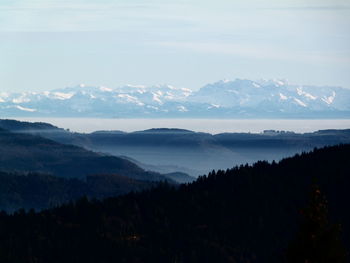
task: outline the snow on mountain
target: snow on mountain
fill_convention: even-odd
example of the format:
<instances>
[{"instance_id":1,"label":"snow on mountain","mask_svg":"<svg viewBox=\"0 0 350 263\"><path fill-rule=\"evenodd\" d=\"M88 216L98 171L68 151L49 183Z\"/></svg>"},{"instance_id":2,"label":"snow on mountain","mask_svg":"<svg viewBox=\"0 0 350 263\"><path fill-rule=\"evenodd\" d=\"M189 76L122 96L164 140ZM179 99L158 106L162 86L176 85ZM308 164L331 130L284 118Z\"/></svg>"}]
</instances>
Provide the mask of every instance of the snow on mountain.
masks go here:
<instances>
[{"instance_id":1,"label":"snow on mountain","mask_svg":"<svg viewBox=\"0 0 350 263\"><path fill-rule=\"evenodd\" d=\"M330 105L331 104L332 104L335 98L336 94L334 91L333 91L331 96L327 97L327 96L322 97L324 98L320 98L325 102Z\"/></svg>"},{"instance_id":2,"label":"snow on mountain","mask_svg":"<svg viewBox=\"0 0 350 263\"><path fill-rule=\"evenodd\" d=\"M299 105L303 107L307 107L307 105L302 101L300 99L294 98L294 101Z\"/></svg>"},{"instance_id":3,"label":"snow on mountain","mask_svg":"<svg viewBox=\"0 0 350 263\"><path fill-rule=\"evenodd\" d=\"M290 84L284 80L261 80L255 81L243 79L237 79L232 81L226 80L206 85L197 91L165 85L146 86L138 85L127 85L115 88L107 87L93 87L82 84L75 87L69 87L57 90L41 92L26 92L20 93L0 92L0 113L4 116L45 116L68 117L196 117L222 117L227 118L254 117L258 118L263 117L308 117L312 118L333 117L350 117L350 90L338 87L303 86Z\"/></svg>"},{"instance_id":4,"label":"snow on mountain","mask_svg":"<svg viewBox=\"0 0 350 263\"><path fill-rule=\"evenodd\" d=\"M118 93L117 98L121 98L122 99L118 101L120 102L129 103L133 103L139 106L144 106L145 104L138 100L139 99L135 97L127 94L119 94Z\"/></svg>"},{"instance_id":5,"label":"snow on mountain","mask_svg":"<svg viewBox=\"0 0 350 263\"><path fill-rule=\"evenodd\" d=\"M242 80L238 79L234 81L222 81L207 85L192 95L189 99L194 102L213 103L229 108L236 107L247 110L257 109L262 111L269 109L271 111L297 112L304 111L339 111L350 110L350 90L337 87L326 87L308 86L292 85L285 81L260 81ZM344 96L341 100L337 93L342 93Z\"/></svg>"},{"instance_id":6,"label":"snow on mountain","mask_svg":"<svg viewBox=\"0 0 350 263\"><path fill-rule=\"evenodd\" d=\"M53 92L51 96L56 99L63 100L69 99L75 94L73 93L69 93L57 92Z\"/></svg>"}]
</instances>

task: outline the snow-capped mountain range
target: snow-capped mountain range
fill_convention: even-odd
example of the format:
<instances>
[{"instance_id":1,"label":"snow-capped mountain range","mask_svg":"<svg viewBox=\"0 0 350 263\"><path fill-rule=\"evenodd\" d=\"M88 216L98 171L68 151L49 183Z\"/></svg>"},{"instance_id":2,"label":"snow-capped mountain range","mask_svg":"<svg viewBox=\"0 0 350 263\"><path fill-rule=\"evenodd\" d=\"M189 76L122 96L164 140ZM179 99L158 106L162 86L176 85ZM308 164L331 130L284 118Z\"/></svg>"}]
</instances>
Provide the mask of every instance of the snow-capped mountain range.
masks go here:
<instances>
[{"instance_id":1,"label":"snow-capped mountain range","mask_svg":"<svg viewBox=\"0 0 350 263\"><path fill-rule=\"evenodd\" d=\"M338 87L293 85L281 80L257 81L237 79L232 81L225 80L206 85L197 91L165 85L149 86L136 86L128 85L116 88L102 87L94 87L82 85L44 92L26 92L20 93L0 92L0 115L7 117L23 117L27 116L40 117L92 117L111 118L152 117L168 117L181 118L185 117L214 118L323 118L332 117L346 118L350 117L350 89Z\"/></svg>"}]
</instances>

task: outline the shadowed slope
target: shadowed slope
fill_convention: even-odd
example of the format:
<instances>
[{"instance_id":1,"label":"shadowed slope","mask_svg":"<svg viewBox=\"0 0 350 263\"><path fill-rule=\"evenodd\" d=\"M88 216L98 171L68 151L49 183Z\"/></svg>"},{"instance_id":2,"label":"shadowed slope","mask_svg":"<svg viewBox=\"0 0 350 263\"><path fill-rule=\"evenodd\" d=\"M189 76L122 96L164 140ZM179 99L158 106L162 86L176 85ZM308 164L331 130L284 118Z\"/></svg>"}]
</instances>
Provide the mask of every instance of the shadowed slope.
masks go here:
<instances>
[{"instance_id":1,"label":"shadowed slope","mask_svg":"<svg viewBox=\"0 0 350 263\"><path fill-rule=\"evenodd\" d=\"M62 144L37 136L26 134L9 132L3 129L0 133L0 171L9 171L36 172L49 173L56 176L68 178L84 178L88 175L101 174L117 174L137 179L151 181L165 180L166 178L159 174L150 172L146 172L138 166L127 160L120 158L92 152L76 146Z\"/></svg>"},{"instance_id":2,"label":"shadowed slope","mask_svg":"<svg viewBox=\"0 0 350 263\"><path fill-rule=\"evenodd\" d=\"M350 180L350 167L347 160L350 155L350 145L342 145L322 149L283 160L279 163L258 162L252 166L243 166L224 171L213 172L189 185L183 185L176 189L165 184L152 190L110 199L100 202L89 202L85 200L70 205L36 214L27 214L19 213L13 216L0 215L0 235L1 259L5 262L27 262L34 259L38 262L108 262L253 262L273 263L283 262L287 246L297 233L299 218L299 210L307 204L309 191L315 179L329 201L329 215L331 221L342 224L343 228L342 239L348 251L350 247L350 213L348 207ZM24 253L14 253L20 250Z\"/></svg>"}]
</instances>

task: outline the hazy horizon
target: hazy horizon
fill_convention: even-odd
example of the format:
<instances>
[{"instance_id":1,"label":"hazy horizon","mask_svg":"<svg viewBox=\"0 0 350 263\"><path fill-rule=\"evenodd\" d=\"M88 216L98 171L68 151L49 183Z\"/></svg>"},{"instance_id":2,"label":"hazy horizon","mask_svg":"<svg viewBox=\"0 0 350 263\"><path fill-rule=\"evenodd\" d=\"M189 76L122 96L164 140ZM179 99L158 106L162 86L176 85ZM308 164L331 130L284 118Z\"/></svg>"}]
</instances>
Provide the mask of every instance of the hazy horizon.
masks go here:
<instances>
[{"instance_id":1,"label":"hazy horizon","mask_svg":"<svg viewBox=\"0 0 350 263\"><path fill-rule=\"evenodd\" d=\"M266 130L290 131L298 133L305 133L328 129L350 129L350 119L320 119L316 120L304 119L219 119L197 119L193 118L181 119L176 118L170 119L160 118L144 119L140 118L118 119L113 119L107 118L103 119L91 118L65 118L15 117L3 118L4 119L11 119L32 122L44 122L52 124L61 128L68 129L73 132L78 132L87 133L104 130L116 130L126 132L140 131L155 128L171 128L191 130L197 132L204 132L214 134L229 132L260 133Z\"/></svg>"}]
</instances>

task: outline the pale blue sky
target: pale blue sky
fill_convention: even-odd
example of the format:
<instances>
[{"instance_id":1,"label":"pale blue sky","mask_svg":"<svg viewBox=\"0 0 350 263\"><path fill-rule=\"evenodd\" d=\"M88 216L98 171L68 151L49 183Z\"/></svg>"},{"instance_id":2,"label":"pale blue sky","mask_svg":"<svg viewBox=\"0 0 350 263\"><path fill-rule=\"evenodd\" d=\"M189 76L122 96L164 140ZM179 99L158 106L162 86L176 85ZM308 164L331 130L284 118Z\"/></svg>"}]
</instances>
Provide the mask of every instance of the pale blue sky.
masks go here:
<instances>
[{"instance_id":1,"label":"pale blue sky","mask_svg":"<svg viewBox=\"0 0 350 263\"><path fill-rule=\"evenodd\" d=\"M0 0L0 91L34 91L47 90L77 85L81 83L114 87L125 84L143 84L147 85L168 83L176 86L197 89L207 83L222 79L247 78L251 79L268 78L279 78L288 79L291 83L326 85L336 85L350 88L350 0L213 0L209 1L201 0L171 1L165 0L70 0Z\"/></svg>"}]
</instances>

